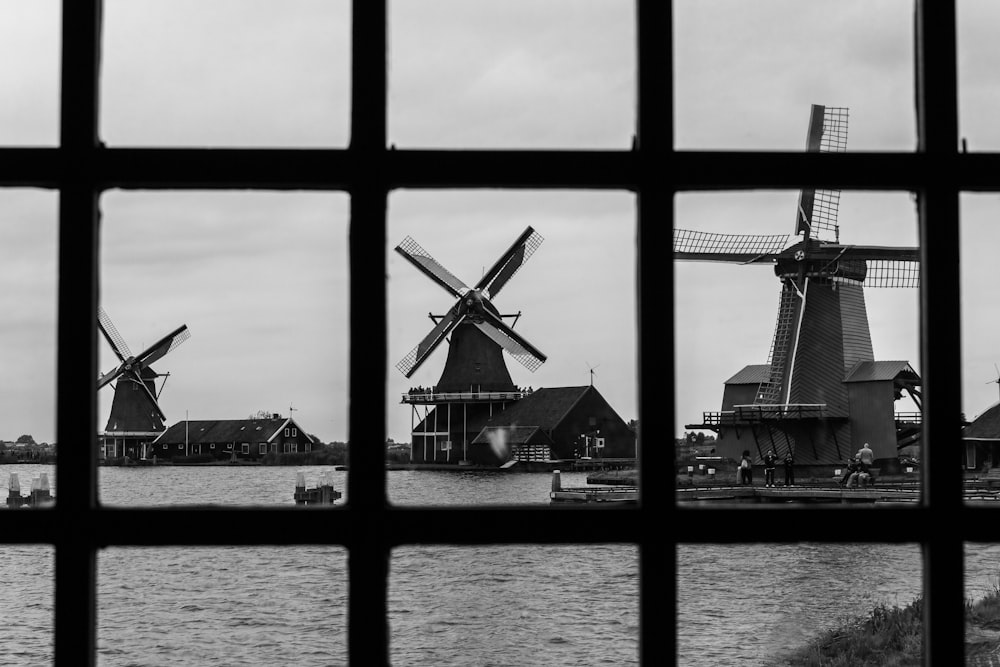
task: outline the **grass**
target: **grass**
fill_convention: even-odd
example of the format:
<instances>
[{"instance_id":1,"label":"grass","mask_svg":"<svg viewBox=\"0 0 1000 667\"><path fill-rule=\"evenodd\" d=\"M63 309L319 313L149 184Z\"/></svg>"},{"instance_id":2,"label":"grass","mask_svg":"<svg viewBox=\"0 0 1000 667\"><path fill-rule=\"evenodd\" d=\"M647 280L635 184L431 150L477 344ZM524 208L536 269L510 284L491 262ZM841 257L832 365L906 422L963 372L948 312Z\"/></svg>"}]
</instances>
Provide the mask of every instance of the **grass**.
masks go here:
<instances>
[{"instance_id":1,"label":"grass","mask_svg":"<svg viewBox=\"0 0 1000 667\"><path fill-rule=\"evenodd\" d=\"M918 666L923 664L922 598L918 597L908 605L901 607L879 603L866 616L846 620L834 629L827 630L804 646L793 650L770 663L770 667L836 667L879 666L889 667ZM966 658L996 650L1000 645L1000 574L992 582L992 589L982 599L966 601L965 611L966 627L983 631L980 640L966 640Z\"/></svg>"}]
</instances>

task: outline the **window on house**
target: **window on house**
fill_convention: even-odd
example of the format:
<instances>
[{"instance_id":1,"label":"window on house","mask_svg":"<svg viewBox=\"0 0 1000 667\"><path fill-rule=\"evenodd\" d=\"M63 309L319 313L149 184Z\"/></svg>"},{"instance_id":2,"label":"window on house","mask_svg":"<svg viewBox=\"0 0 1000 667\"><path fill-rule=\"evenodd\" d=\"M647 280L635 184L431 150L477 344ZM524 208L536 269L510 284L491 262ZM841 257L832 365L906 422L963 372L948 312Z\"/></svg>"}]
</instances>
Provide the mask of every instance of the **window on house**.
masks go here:
<instances>
[{"instance_id":1,"label":"window on house","mask_svg":"<svg viewBox=\"0 0 1000 667\"><path fill-rule=\"evenodd\" d=\"M284 431L285 438L286 437L288 437L290 433L290 431L287 427Z\"/></svg>"},{"instance_id":2,"label":"window on house","mask_svg":"<svg viewBox=\"0 0 1000 667\"><path fill-rule=\"evenodd\" d=\"M260 443L259 448L259 453L264 455L267 451L267 447L266 443Z\"/></svg>"},{"instance_id":3,"label":"window on house","mask_svg":"<svg viewBox=\"0 0 1000 667\"><path fill-rule=\"evenodd\" d=\"M241 452L245 454L249 454L250 450L250 447L248 443L243 443L241 446Z\"/></svg>"},{"instance_id":4,"label":"window on house","mask_svg":"<svg viewBox=\"0 0 1000 667\"><path fill-rule=\"evenodd\" d=\"M293 427L291 430L291 436L293 436L293 437L297 435L297 429Z\"/></svg>"},{"instance_id":5,"label":"window on house","mask_svg":"<svg viewBox=\"0 0 1000 667\"><path fill-rule=\"evenodd\" d=\"M745 153L712 142L725 124L676 142L674 135L705 110L690 106L680 73L705 71L674 55L688 35L684 12L710 2L608 2L635 28L636 84L570 98L572 108L593 112L609 99L629 121L620 125L602 112L592 125L618 128L615 139L598 141L599 152L535 150L536 132L511 135L501 126L471 138L463 133L468 116L454 115L447 80L429 90L394 84L391 110L387 106L386 53L411 71L427 64L416 46L425 33L406 36L404 15L393 15L401 51L386 49L388 25L385 3L355 2L349 30L324 42L346 44L350 35L350 132L329 132L323 124L338 114L323 103L295 105L322 118L318 134L299 135L297 114L283 134L256 139L170 131L169 121L184 114L156 114L161 100L129 92L125 97L146 104L142 112L98 104L107 76L98 79L98 53L117 68L125 4L97 0L61 3L59 121L28 141L33 146L52 141L52 127L59 127L58 149L0 148L0 180L5 187L59 189L56 409L59 441L92 444L62 449L57 460L56 520L4 520L3 541L32 551L31 560L54 553L53 658L56 665L97 664L97 614L124 549L242 546L253 540L299 550L318 543L347 550L346 659L352 665L385 664L404 641L390 633L390 620L410 592L390 584L389 564L401 558L424 567L476 545L493 545L506 554L513 545L527 545L527 559L548 552L559 563L567 544L595 551L626 544L638 565L626 578L638 589L637 652L642 665L666 665L678 662L679 637L689 620L664 600L676 600L684 569L709 544L744 551L788 544L830 546L860 541L920 550L926 626L934 628L934 642L926 642L925 664L961 664L964 646L965 547L988 538L991 509L963 504L961 471L952 444L959 438L962 377L959 194L1000 191L1000 158L990 153L959 153L955 2L885 3L903 8L895 26L903 35L912 32L912 50L892 51L906 62L916 62L913 77L884 81L901 102L893 153L850 153L835 161L802 153L798 142L776 148L763 140ZM81 320L95 321L98 303L98 200L106 188L188 190L312 189L347 192L350 198L351 367L349 503L332 511L213 508L193 513L173 509L116 509L113 513L98 504L92 369L99 367L94 337L79 336ZM583 507L563 512L513 506L489 511L490 521L468 521L468 509L409 507L404 512L386 502L385 452L370 442L384 441L387 406L369 397L384 395L390 336L379 307L387 301L387 193L394 189L475 188L630 192L635 198L637 357L643 369L637 402L647 446L641 449L641 505L621 509ZM884 506L863 510L838 505L808 514L808 521L795 510L717 508L696 512L675 505L672 448L660 446L655 435L673 425L678 389L675 388L677 331L685 326L684 314L673 309L677 284L663 249L671 247L676 194L693 191L759 189L797 190L805 181L866 191L910 190L916 193L922 272L920 289L921 372L925 382L921 499L907 507ZM411 151L440 135L405 126L414 100L434 100L448 107L439 117L447 131L434 147L532 147L527 151ZM254 148L238 152L104 148L98 129L115 138L110 145L351 145L351 151ZM513 110L539 113L543 127L559 124L558 148L574 146L577 132L544 113L547 98L521 100ZM36 44L23 42L1 64L54 55L32 56ZM698 92L749 93L686 80ZM760 124L741 114L736 133L756 132ZM226 129L227 110L198 124ZM463 3L440 4L443 19L457 17ZM382 526L378 534L350 529L362 519ZM87 540L67 539L63 528L71 519ZM519 77L539 71L532 60L517 60ZM191 72L182 48L166 59ZM97 39L104 4L109 43ZM400 150L386 150L389 121ZM774 104L767 98L757 105L760 114L771 115ZM495 15L523 25L511 7ZM393 3L393 11L413 12L412 3ZM966 37L990 22L973 21ZM242 100L236 112L255 106L256 100ZM554 16L561 23L568 13L565 3ZM164 4L164 17L173 18L174 3ZM130 91L134 78L112 84ZM975 100L992 116L988 97ZM240 32L224 22L218 34ZM131 513L126 532L120 512ZM861 16L877 10L865 2ZM788 25L780 16L767 26ZM778 520L772 532L760 526Z\"/></svg>"}]
</instances>

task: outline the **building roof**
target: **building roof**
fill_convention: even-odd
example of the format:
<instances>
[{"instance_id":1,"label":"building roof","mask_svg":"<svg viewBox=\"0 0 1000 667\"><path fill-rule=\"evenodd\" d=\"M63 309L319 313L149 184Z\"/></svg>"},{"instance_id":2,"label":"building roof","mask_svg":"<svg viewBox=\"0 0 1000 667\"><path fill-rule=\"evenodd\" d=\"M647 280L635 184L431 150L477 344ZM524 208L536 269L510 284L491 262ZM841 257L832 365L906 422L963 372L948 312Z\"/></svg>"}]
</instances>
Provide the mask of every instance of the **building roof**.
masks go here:
<instances>
[{"instance_id":1,"label":"building roof","mask_svg":"<svg viewBox=\"0 0 1000 667\"><path fill-rule=\"evenodd\" d=\"M979 416L963 429L962 434L963 439L980 440L1000 440L1000 402L992 406Z\"/></svg>"},{"instance_id":2,"label":"building roof","mask_svg":"<svg viewBox=\"0 0 1000 667\"><path fill-rule=\"evenodd\" d=\"M495 413L489 426L509 426L517 424L535 426L545 429L551 429L557 426L588 391L597 391L590 386L539 388L521 399L508 405L502 412Z\"/></svg>"},{"instance_id":3,"label":"building roof","mask_svg":"<svg viewBox=\"0 0 1000 667\"><path fill-rule=\"evenodd\" d=\"M901 375L906 379L919 381L919 377L907 361L863 361L857 363L848 373L844 381L849 382L890 381L894 380Z\"/></svg>"},{"instance_id":4,"label":"building roof","mask_svg":"<svg viewBox=\"0 0 1000 667\"><path fill-rule=\"evenodd\" d=\"M293 426L297 428L300 435L313 442L312 438L291 418L278 417L267 419L214 420L186 420L175 423L160 435L154 442L159 443L228 443L247 442L252 443L269 442L278 436L286 426Z\"/></svg>"},{"instance_id":5,"label":"building roof","mask_svg":"<svg viewBox=\"0 0 1000 667\"><path fill-rule=\"evenodd\" d=\"M768 382L770 378L770 364L759 364L757 365L749 365L745 367L729 379L725 381L725 385L740 384L759 384L763 382Z\"/></svg>"}]
</instances>

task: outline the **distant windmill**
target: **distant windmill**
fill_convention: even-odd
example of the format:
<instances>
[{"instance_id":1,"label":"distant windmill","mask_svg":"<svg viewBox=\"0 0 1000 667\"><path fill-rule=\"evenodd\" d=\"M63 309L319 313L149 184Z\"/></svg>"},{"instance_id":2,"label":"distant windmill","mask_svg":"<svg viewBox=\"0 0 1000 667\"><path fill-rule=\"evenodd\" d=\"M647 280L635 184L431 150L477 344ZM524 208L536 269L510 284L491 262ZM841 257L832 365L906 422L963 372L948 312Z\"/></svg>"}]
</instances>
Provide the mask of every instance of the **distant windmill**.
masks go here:
<instances>
[{"instance_id":1,"label":"distant windmill","mask_svg":"<svg viewBox=\"0 0 1000 667\"><path fill-rule=\"evenodd\" d=\"M1000 388L1000 366L999 368L995 362L995 368L997 375L997 379L992 380L987 382L986 384L996 383L998 384L998 388Z\"/></svg>"},{"instance_id":2,"label":"distant windmill","mask_svg":"<svg viewBox=\"0 0 1000 667\"><path fill-rule=\"evenodd\" d=\"M159 395L156 390L155 379L168 375L156 373L151 366L190 337L190 333L186 325L182 325L153 344L137 355L133 355L125 341L103 308L98 309L98 327L120 362L116 367L101 375L96 382L98 390L116 381L111 411L105 430L106 433L134 434L156 434L163 431L165 416L158 403Z\"/></svg>"},{"instance_id":3,"label":"distant windmill","mask_svg":"<svg viewBox=\"0 0 1000 667\"><path fill-rule=\"evenodd\" d=\"M501 348L533 372L546 360L546 356L504 322L492 301L539 246L544 239L529 226L471 289L440 264L411 238L407 237L394 249L458 301L442 316L432 316L436 326L395 367L409 378L446 337L451 334L449 353L438 387L456 385L451 390L467 390L470 385L500 385L501 390L513 385L500 353Z\"/></svg>"},{"instance_id":4,"label":"distant windmill","mask_svg":"<svg viewBox=\"0 0 1000 667\"><path fill-rule=\"evenodd\" d=\"M860 383L885 382L897 391L906 389L915 397L919 379L906 362L875 362L863 287L919 287L919 248L841 244L837 219L841 191L806 188L800 192L793 235L723 234L674 229L674 259L772 266L781 286L774 337L766 365L745 367L726 387L740 385L738 400L722 409L734 414L717 413L734 425L736 432L750 432L763 450L785 444L791 449L800 442L797 460L808 457L820 463L844 460L844 452L860 437L886 441L895 429L892 407L874 409L869 398L860 397ZM807 152L841 152L846 150L848 109L813 105L807 135ZM880 456L895 454L895 442L884 442ZM705 424L688 425L695 428L713 427L706 412ZM745 443L733 444L737 459ZM858 383L855 397L850 396L850 383ZM856 406L859 417L851 417Z\"/></svg>"}]
</instances>

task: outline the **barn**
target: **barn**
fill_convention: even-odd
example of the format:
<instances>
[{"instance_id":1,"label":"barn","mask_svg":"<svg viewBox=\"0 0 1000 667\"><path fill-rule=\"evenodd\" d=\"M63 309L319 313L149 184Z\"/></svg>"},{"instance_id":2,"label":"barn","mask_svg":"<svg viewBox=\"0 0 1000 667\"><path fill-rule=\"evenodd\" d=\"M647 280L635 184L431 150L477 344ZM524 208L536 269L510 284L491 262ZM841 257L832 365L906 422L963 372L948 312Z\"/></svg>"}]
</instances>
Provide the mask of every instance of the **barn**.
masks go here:
<instances>
[{"instance_id":1,"label":"barn","mask_svg":"<svg viewBox=\"0 0 1000 667\"><path fill-rule=\"evenodd\" d=\"M175 423L154 440L150 449L150 456L155 455L161 460L187 456L209 456L221 460L257 460L269 453L311 452L315 442L293 419L274 414L237 420L186 420Z\"/></svg>"}]
</instances>

